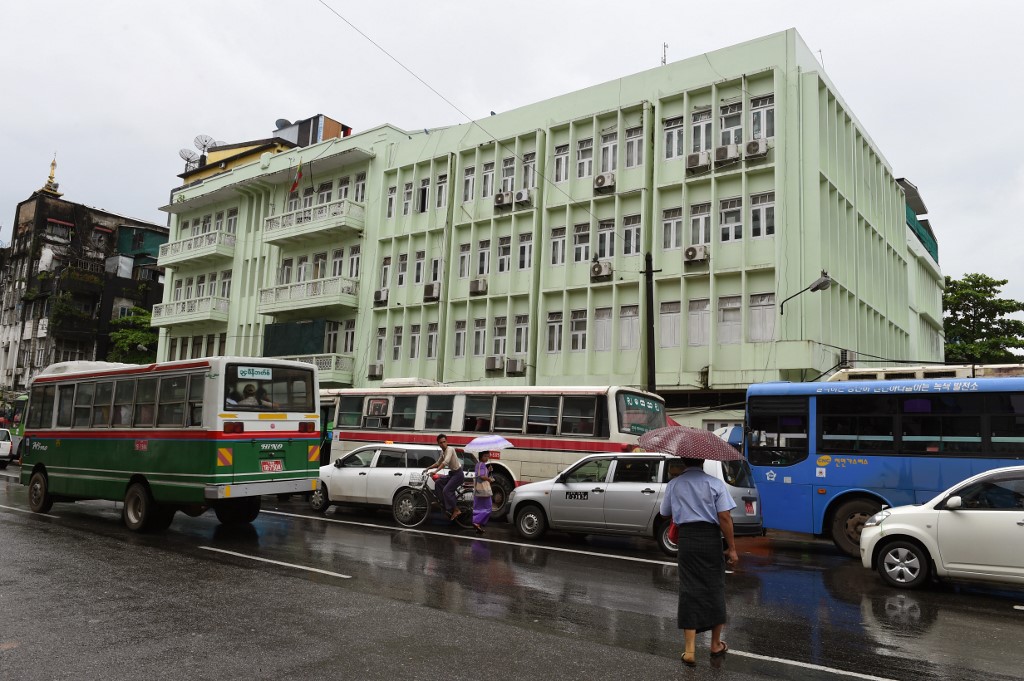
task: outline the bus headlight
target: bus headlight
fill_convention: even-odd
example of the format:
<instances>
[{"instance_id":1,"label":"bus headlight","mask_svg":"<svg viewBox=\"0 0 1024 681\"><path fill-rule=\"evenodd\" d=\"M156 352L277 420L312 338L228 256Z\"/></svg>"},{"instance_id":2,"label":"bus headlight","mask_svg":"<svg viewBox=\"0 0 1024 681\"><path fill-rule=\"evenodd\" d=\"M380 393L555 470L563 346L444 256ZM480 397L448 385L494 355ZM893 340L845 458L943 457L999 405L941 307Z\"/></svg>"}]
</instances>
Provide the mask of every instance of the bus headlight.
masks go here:
<instances>
[{"instance_id":1,"label":"bus headlight","mask_svg":"<svg viewBox=\"0 0 1024 681\"><path fill-rule=\"evenodd\" d=\"M864 526L867 527L875 526L880 524L892 514L887 510L883 510L871 516L865 523Z\"/></svg>"}]
</instances>

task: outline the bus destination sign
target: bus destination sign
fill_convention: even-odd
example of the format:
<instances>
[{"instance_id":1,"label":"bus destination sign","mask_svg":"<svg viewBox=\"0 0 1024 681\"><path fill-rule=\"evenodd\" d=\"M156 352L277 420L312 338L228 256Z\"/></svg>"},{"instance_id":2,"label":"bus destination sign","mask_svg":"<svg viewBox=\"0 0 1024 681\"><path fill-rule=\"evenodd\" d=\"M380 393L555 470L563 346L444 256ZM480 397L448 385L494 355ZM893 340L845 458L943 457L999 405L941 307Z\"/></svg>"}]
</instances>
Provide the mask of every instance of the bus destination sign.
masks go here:
<instances>
[{"instance_id":1,"label":"bus destination sign","mask_svg":"<svg viewBox=\"0 0 1024 681\"><path fill-rule=\"evenodd\" d=\"M237 369L237 375L239 379L262 380L272 380L272 368L268 367L255 367L239 366Z\"/></svg>"}]
</instances>

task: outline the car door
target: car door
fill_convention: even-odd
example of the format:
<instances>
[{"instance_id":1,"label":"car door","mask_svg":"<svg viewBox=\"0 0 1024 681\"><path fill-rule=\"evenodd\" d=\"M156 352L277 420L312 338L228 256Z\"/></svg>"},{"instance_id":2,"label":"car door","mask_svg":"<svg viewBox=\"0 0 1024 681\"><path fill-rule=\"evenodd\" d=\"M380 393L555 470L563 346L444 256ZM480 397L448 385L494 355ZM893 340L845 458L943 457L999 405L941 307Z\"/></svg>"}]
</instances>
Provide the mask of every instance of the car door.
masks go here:
<instances>
[{"instance_id":1,"label":"car door","mask_svg":"<svg viewBox=\"0 0 1024 681\"><path fill-rule=\"evenodd\" d=\"M614 457L610 456L589 459L569 469L553 484L549 495L548 518L552 527L574 530L601 531L605 529L604 510L604 498L607 487L607 479Z\"/></svg>"},{"instance_id":2,"label":"car door","mask_svg":"<svg viewBox=\"0 0 1024 681\"><path fill-rule=\"evenodd\" d=\"M938 513L937 539L942 563L952 576L982 576L1024 582L1024 473L1004 473L978 480L955 492L962 500L961 508L953 510L941 508Z\"/></svg>"},{"instance_id":3,"label":"car door","mask_svg":"<svg viewBox=\"0 0 1024 681\"><path fill-rule=\"evenodd\" d=\"M616 458L604 496L604 516L607 529L619 532L640 533L645 531L656 509L656 504L659 500L663 485L659 478L661 458Z\"/></svg>"},{"instance_id":4,"label":"car door","mask_svg":"<svg viewBox=\"0 0 1024 681\"><path fill-rule=\"evenodd\" d=\"M408 483L411 469L407 460L407 455L405 449L380 448L366 478L366 503L390 506L397 490Z\"/></svg>"},{"instance_id":5,"label":"car door","mask_svg":"<svg viewBox=\"0 0 1024 681\"><path fill-rule=\"evenodd\" d=\"M357 449L339 461L328 482L329 497L333 501L353 503L364 503L366 498L368 474L373 458L376 453L376 447Z\"/></svg>"}]
</instances>

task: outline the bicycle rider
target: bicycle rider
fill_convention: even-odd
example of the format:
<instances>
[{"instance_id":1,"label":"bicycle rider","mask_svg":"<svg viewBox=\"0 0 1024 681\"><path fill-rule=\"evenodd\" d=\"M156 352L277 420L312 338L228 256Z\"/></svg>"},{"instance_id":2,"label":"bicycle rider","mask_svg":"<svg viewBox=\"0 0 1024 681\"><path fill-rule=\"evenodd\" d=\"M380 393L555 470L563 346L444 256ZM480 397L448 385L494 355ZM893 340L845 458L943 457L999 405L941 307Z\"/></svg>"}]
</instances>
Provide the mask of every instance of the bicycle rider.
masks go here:
<instances>
[{"instance_id":1,"label":"bicycle rider","mask_svg":"<svg viewBox=\"0 0 1024 681\"><path fill-rule=\"evenodd\" d=\"M446 478L438 480L435 486L435 491L439 492L450 519L455 520L461 513L456 504L456 496L457 492L464 482L465 477L461 461L454 449L448 447L446 435L440 434L436 437L438 445L441 449L441 453L437 461L425 470L426 475L435 470L439 471L446 467L450 470ZM443 482L443 486L439 490L437 486Z\"/></svg>"}]
</instances>

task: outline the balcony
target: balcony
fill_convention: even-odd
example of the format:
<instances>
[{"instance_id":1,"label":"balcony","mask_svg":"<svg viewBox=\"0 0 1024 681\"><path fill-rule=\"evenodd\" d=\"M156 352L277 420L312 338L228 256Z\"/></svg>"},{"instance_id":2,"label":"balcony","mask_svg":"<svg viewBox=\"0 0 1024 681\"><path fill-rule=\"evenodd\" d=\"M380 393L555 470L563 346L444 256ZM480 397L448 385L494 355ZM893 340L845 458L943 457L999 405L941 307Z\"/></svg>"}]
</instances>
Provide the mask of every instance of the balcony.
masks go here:
<instances>
[{"instance_id":1,"label":"balcony","mask_svg":"<svg viewBox=\"0 0 1024 681\"><path fill-rule=\"evenodd\" d=\"M280 319L296 318L304 318L340 312L357 308L358 283L354 280L343 277L324 278L260 289L257 311L259 314L272 315Z\"/></svg>"},{"instance_id":2,"label":"balcony","mask_svg":"<svg viewBox=\"0 0 1024 681\"><path fill-rule=\"evenodd\" d=\"M208 322L217 322L226 323L228 319L229 299L209 296L199 298L154 305L151 324L154 328Z\"/></svg>"},{"instance_id":3,"label":"balcony","mask_svg":"<svg viewBox=\"0 0 1024 681\"><path fill-rule=\"evenodd\" d=\"M330 240L335 241L363 233L365 208L360 204L345 199L311 207L268 218L264 221L264 242L280 246L301 242Z\"/></svg>"},{"instance_id":4,"label":"balcony","mask_svg":"<svg viewBox=\"0 0 1024 681\"><path fill-rule=\"evenodd\" d=\"M164 267L172 266L183 262L196 263L203 263L234 258L235 234L220 230L201 234L180 240L160 245L158 265Z\"/></svg>"},{"instance_id":5,"label":"balcony","mask_svg":"<svg viewBox=\"0 0 1024 681\"><path fill-rule=\"evenodd\" d=\"M331 384L341 386L351 386L353 382L354 360L353 356L341 354L318 354L316 355L286 356L280 358L308 363L316 366L319 372L319 380L321 385Z\"/></svg>"}]
</instances>

